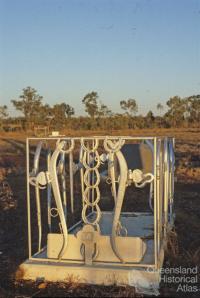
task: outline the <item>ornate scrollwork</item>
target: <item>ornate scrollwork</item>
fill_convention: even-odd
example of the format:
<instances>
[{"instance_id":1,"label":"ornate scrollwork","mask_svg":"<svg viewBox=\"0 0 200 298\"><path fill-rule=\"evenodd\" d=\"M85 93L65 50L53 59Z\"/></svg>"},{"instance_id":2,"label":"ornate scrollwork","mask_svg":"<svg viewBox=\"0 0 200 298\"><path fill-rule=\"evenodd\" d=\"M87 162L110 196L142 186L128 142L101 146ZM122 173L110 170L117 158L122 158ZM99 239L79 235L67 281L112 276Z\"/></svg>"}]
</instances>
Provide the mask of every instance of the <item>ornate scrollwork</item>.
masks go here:
<instances>
[{"instance_id":1,"label":"ornate scrollwork","mask_svg":"<svg viewBox=\"0 0 200 298\"><path fill-rule=\"evenodd\" d=\"M98 169L101 163L101 160L98 151L97 152L99 141L98 143L98 139L94 139L91 147L85 145L85 141L82 137L81 141L81 145L83 152L83 156L82 160L85 170L82 178L84 186L82 190L83 201L82 218L85 224L98 225L99 221L100 221L101 213L98 203L100 199L100 193L98 185L99 185L100 181L100 175ZM91 207L96 210L96 218L91 220L86 214L89 207ZM92 155L93 159L92 157L93 162L90 161L91 156ZM92 196L90 195L92 192ZM96 197L95 195L96 192Z\"/></svg>"}]
</instances>

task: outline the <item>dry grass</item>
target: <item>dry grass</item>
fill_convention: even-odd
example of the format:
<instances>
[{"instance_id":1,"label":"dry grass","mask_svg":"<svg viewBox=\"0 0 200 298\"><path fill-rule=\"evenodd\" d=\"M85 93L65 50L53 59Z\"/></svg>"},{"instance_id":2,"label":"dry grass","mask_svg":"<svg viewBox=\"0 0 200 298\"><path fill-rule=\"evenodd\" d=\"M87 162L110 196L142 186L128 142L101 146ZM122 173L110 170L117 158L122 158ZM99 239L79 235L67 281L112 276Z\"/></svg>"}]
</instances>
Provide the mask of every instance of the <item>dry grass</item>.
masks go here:
<instances>
[{"instance_id":1,"label":"dry grass","mask_svg":"<svg viewBox=\"0 0 200 298\"><path fill-rule=\"evenodd\" d=\"M167 241L165 249L165 254L166 258L168 256L172 258L177 258L178 254L179 254L178 239L177 232L176 234L175 227L174 229L169 231L167 234Z\"/></svg>"}]
</instances>

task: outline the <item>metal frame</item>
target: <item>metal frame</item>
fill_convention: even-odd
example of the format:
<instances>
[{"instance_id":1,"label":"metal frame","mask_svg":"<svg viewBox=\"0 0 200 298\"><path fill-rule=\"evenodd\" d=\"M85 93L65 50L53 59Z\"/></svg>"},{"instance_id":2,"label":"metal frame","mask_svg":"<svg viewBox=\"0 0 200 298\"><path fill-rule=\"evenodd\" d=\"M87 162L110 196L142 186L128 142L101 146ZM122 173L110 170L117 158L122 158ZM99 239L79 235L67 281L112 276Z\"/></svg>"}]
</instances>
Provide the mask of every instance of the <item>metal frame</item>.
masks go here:
<instances>
[{"instance_id":1,"label":"metal frame","mask_svg":"<svg viewBox=\"0 0 200 298\"><path fill-rule=\"evenodd\" d=\"M142 268L152 267L156 269L158 268L160 261L160 254L163 247L164 243L160 234L160 228L159 215L161 203L160 200L160 193L159 189L160 177L160 167L157 163L158 149L158 143L166 141L167 143L170 138L174 149L175 143L174 138L149 137L141 137L119 136L109 136L109 140L115 140L119 138L126 140L135 140L139 141L144 140L149 140L153 142L154 168L154 223L154 264L126 263L127 264L112 263L113 266L138 267L144 267ZM38 253L37 253L32 256L32 246L31 223L31 215L30 192L30 186L29 182L30 166L29 164L30 160L30 148L29 146L31 141L52 140L69 140L80 141L81 137L69 137L57 136L55 137L45 137L39 138L35 137L27 138L26 143L26 168L27 190L27 206L28 228L28 244L29 260L35 261L50 262L58 262L58 260L47 258L49 259L37 257ZM83 264L84 262L80 261L64 260L60 259L59 262L68 264L70 263ZM106 136L97 136L93 137L84 137L85 140L94 140L94 138L100 140L104 140ZM162 206L169 203L165 201L169 199L166 195ZM101 265L109 265L104 262L100 262ZM79 223L77 223L70 229L73 229ZM46 248L44 246L43 250ZM174 181L171 183L174 184Z\"/></svg>"}]
</instances>

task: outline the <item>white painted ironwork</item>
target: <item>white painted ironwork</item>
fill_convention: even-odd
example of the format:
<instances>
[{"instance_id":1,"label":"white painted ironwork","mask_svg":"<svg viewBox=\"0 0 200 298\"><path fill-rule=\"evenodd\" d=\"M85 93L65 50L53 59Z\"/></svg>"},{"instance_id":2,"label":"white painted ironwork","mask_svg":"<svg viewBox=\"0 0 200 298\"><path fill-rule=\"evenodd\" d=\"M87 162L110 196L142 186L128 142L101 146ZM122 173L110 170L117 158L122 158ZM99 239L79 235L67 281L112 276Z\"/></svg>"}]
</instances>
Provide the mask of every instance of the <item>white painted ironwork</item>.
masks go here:
<instances>
[{"instance_id":1,"label":"white painted ironwork","mask_svg":"<svg viewBox=\"0 0 200 298\"><path fill-rule=\"evenodd\" d=\"M29 259L43 260L42 253L46 249L54 254L49 245L56 245L52 239L59 239L59 248L55 260L65 263L106 264L112 266L116 266L149 267L153 266L157 268L160 262L162 249L169 229L173 223L174 175L175 160L174 155L174 140L170 138L116 136L73 137L58 136L47 138L31 138L27 140L27 199L29 246ZM132 230L130 222L134 222L134 210L130 213L121 211L128 188L130 192L134 187L139 189L144 188L148 190L147 201L148 208L146 213L152 220L153 230L152 240L148 240L145 235L136 236ZM111 191L114 205L106 232L103 223L106 217L105 210L101 210L101 203L103 199L102 191L107 188ZM141 247L137 253L134 247L127 250L128 256L124 255L124 241L137 243L137 247ZM34 213L32 210L35 203L36 208L37 229L38 237L32 237ZM145 168L146 155L141 151L145 143L151 165ZM34 157L30 156L29 144L37 142ZM106 254L101 249L104 242L111 259L110 264L106 258ZM68 222L70 217L78 221L73 226L69 228ZM32 253L34 245L33 240L37 238L37 252ZM126 155L126 145L130 146L133 153ZM146 255L150 251L148 245L152 246L150 261ZM67 204L70 199L71 215ZM135 147L141 156L134 153ZM33 159L33 168L30 172L30 166ZM31 202L33 195L36 203ZM127 224L126 216L131 221ZM48 229L47 234L45 226L46 222ZM137 164L141 158L141 165ZM51 239L49 243L44 240ZM47 256L47 260L53 260ZM81 191L77 192L80 186ZM131 195L128 200L132 200ZM138 226L136 230L142 228Z\"/></svg>"},{"instance_id":2,"label":"white painted ironwork","mask_svg":"<svg viewBox=\"0 0 200 298\"><path fill-rule=\"evenodd\" d=\"M99 223L101 216L101 212L99 207L98 204L100 200L100 193L98 185L99 185L100 181L100 175L98 169L101 163L98 151L98 147L99 143L98 139L95 139L93 143L91 148L89 148L89 143L88 141L88 146L85 145L85 141L82 137L81 142L81 146L83 150L83 155L82 162L85 169L83 172L82 177L84 183L82 191L82 195L84 203L84 205L82 211L82 218L84 223L86 224L90 224L97 227L98 230L99 228ZM91 220L91 219L87 217L87 210L92 206L92 210L96 209L96 218ZM94 173L96 177L96 182L94 182ZM91 158L93 161L92 165L91 163ZM91 198L91 191L92 193L92 201Z\"/></svg>"}]
</instances>

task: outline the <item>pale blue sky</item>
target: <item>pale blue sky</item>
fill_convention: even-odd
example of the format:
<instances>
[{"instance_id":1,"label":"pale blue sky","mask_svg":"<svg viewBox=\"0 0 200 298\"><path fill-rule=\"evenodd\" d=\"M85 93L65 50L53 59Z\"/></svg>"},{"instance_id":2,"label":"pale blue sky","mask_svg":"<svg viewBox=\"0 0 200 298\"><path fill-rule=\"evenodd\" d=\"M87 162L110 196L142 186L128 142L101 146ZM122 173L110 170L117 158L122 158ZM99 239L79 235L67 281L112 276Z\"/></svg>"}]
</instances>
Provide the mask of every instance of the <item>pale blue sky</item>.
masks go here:
<instances>
[{"instance_id":1,"label":"pale blue sky","mask_svg":"<svg viewBox=\"0 0 200 298\"><path fill-rule=\"evenodd\" d=\"M130 98L136 98L142 114L151 109L156 112L156 104L160 102L165 103L169 97L174 95L187 96L200 93L200 0L66 0L0 0L0 104L8 104L12 115L14 108L9 103L10 99L18 98L23 88L29 85L37 89L39 94L44 97L44 101L52 105L63 101L70 104L74 107L77 114L83 113L84 109L81 101L85 94L93 90L98 92L100 99L105 103L115 112L120 112L119 101Z\"/></svg>"}]
</instances>

